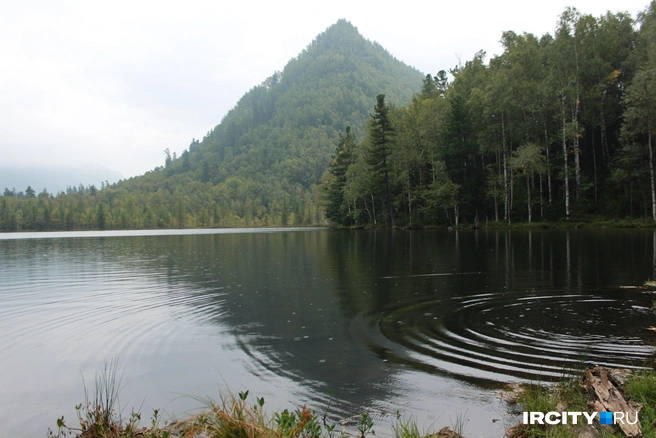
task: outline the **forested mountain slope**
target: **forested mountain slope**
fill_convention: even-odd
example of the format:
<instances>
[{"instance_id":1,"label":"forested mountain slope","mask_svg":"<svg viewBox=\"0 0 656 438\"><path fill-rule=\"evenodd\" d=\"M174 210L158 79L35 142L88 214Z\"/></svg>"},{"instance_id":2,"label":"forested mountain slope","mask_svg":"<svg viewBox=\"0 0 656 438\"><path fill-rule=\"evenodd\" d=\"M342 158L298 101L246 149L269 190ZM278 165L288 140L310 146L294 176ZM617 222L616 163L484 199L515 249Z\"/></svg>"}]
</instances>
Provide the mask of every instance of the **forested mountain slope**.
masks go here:
<instances>
[{"instance_id":1,"label":"forested mountain slope","mask_svg":"<svg viewBox=\"0 0 656 438\"><path fill-rule=\"evenodd\" d=\"M178 156L168 154L164 165L142 176L105 187L76 188L55 197L45 193L6 191L0 199L0 230L302 225L331 222L347 226L453 226L488 222L583 221L628 218L643 224L656 222L656 183L653 141L656 131L656 4L655 0L635 18L624 12L594 17L569 7L559 17L554 35L507 32L501 33L502 53L489 58L482 52L450 71L452 82L444 71L426 77L390 56L382 47L366 40L344 19L329 28L284 68L247 93L213 130Z\"/></svg>"},{"instance_id":2,"label":"forested mountain slope","mask_svg":"<svg viewBox=\"0 0 656 438\"><path fill-rule=\"evenodd\" d=\"M422 74L391 56L383 47L364 38L353 25L341 19L316 38L304 51L286 65L282 72L277 72L244 95L235 106L202 140L195 140L178 156L167 151L164 165L145 174L98 190L92 187L81 190L76 188L54 199L46 194L21 194L31 206L20 203L21 193L7 191L0 204L0 228L8 230L23 229L120 228L215 226L247 226L316 223L322 214L314 190L327 167L341 131L349 125L360 134L377 94L386 93L389 102L398 105L408 104L421 85Z\"/></svg>"},{"instance_id":3,"label":"forested mountain slope","mask_svg":"<svg viewBox=\"0 0 656 438\"><path fill-rule=\"evenodd\" d=\"M243 219L245 224L308 223L316 220L319 206L311 192L327 167L341 131L348 125L361 132L376 96L382 90L393 104L406 104L421 86L422 74L397 60L378 44L365 40L349 22L340 20L317 37L300 55L289 62L282 72L277 72L244 95L222 121L200 141L195 141L178 157L167 158L164 167L118 185L118 189L130 192L150 192L164 189L174 196L190 197L183 208L196 212L209 205L217 207L217 224L231 225ZM209 192L200 199L194 196L198 191Z\"/></svg>"}]
</instances>

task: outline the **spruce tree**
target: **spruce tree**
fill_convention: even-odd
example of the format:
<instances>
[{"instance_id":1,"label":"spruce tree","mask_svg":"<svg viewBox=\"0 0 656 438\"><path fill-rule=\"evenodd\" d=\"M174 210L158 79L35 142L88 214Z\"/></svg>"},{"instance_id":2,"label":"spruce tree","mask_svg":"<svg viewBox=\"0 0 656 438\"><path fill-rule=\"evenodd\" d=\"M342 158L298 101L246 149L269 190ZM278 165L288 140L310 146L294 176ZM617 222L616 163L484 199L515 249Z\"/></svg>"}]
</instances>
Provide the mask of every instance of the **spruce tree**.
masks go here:
<instances>
[{"instance_id":1,"label":"spruce tree","mask_svg":"<svg viewBox=\"0 0 656 438\"><path fill-rule=\"evenodd\" d=\"M349 214L348 206L345 201L344 194L344 189L346 182L346 173L353 160L353 151L356 145L355 141L355 137L349 125L346 129L346 136L340 134L340 140L335 152L330 163L329 171L332 177L327 183L326 192L326 217L331 220L341 225L350 225L352 219Z\"/></svg>"},{"instance_id":2,"label":"spruce tree","mask_svg":"<svg viewBox=\"0 0 656 438\"><path fill-rule=\"evenodd\" d=\"M389 117L389 107L384 103L385 95L381 94L377 96L377 103L371 116L369 127L369 133L371 141L368 160L374 175L381 190L378 190L380 195L386 197L386 204L385 208L388 212L391 225L394 228L394 208L392 202L389 172L390 171L389 160L393 143L394 130Z\"/></svg>"}]
</instances>

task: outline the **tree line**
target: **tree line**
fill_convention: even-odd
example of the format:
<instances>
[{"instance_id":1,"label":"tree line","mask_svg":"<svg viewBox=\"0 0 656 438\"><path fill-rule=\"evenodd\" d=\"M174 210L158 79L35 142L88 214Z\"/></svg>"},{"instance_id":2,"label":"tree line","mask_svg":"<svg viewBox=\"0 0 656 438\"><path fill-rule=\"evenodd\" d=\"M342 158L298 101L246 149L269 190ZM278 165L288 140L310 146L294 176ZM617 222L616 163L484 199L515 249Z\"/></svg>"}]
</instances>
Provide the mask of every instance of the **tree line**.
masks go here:
<instances>
[{"instance_id":1,"label":"tree line","mask_svg":"<svg viewBox=\"0 0 656 438\"><path fill-rule=\"evenodd\" d=\"M164 165L137 177L99 188L81 186L53 195L45 192L5 190L0 199L0 229L5 231L187 227L279 226L321 224L395 226L457 225L462 223L575 220L606 218L656 219L656 196L653 165L653 138L656 115L656 7L653 1L635 20L627 13L608 13L597 18L568 8L560 17L554 35L517 34L511 31L502 34L503 53L488 60L481 51L463 65L425 77L415 97L404 98L417 72L391 58L387 52L363 39L349 23L340 20L283 69L246 94L224 120L201 140L195 140L179 155L164 150Z\"/></svg>"},{"instance_id":2,"label":"tree line","mask_svg":"<svg viewBox=\"0 0 656 438\"><path fill-rule=\"evenodd\" d=\"M409 102L421 83L422 74L392 57L381 47L364 39L350 23L340 20L317 37L300 55L289 62L287 66L247 92L217 126L199 140L195 139L180 153L165 149L162 165L145 174L93 191L85 189L34 198L11 191L0 200L0 230L112 229L119 228L279 226L326 224L315 188L327 166L339 132L348 124L361 127L367 119L369 103L379 90L385 90L391 100L400 104Z\"/></svg>"},{"instance_id":3,"label":"tree line","mask_svg":"<svg viewBox=\"0 0 656 438\"><path fill-rule=\"evenodd\" d=\"M0 200L0 229L6 231L82 230L231 227L304 226L320 223L323 219L320 206L311 193L298 192L296 196L282 196L282 202L272 201L268 208L249 197L245 186L236 180L228 189L192 181L185 185L176 186L172 191L169 187L156 188L152 191L138 191L130 192L119 183L100 189L90 186L52 195L45 190L37 195L33 191L21 192L6 189Z\"/></svg>"},{"instance_id":4,"label":"tree line","mask_svg":"<svg viewBox=\"0 0 656 438\"><path fill-rule=\"evenodd\" d=\"M569 7L560 17L555 34L538 37L529 33L504 32L502 37L503 53L485 62L485 52L449 71L454 79L448 84L446 71L426 76L421 90L406 107L388 106L380 94L360 142L349 129L342 134L323 182L327 219L344 226L375 224L409 226L474 224L483 221L584 220L627 217L656 221L656 198L653 163L653 138L656 115L656 3L652 2L636 19L624 13L592 17Z\"/></svg>"}]
</instances>

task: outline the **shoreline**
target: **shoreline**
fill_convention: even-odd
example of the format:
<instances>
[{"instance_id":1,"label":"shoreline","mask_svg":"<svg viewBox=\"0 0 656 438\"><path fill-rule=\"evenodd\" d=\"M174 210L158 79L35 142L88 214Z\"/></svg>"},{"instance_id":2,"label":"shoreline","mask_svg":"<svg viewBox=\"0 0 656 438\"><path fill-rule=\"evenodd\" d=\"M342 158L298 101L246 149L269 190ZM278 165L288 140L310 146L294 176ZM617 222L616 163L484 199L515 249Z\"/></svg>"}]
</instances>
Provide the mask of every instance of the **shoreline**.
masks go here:
<instances>
[{"instance_id":1,"label":"shoreline","mask_svg":"<svg viewBox=\"0 0 656 438\"><path fill-rule=\"evenodd\" d=\"M339 226L328 224L319 224L292 226L281 225L263 226L217 227L169 228L165 227L155 228L76 229L20 230L0 231L0 235L14 235L60 233L98 233L149 232L161 233L165 235L172 234L185 234L200 231L208 234L219 233L223 231L243 230L247 232L251 230L263 230L296 231L321 229L342 230L371 230L375 231L398 230L404 231L421 230L487 230L540 229L643 229L656 228L656 222L642 219L605 219L603 220L581 221L564 221L518 222L508 223L504 221L492 222L481 222L477 225L475 224L463 223L456 226L430 225L415 225L409 226L397 225L392 228L386 224L380 225L372 224L347 226Z\"/></svg>"},{"instance_id":2,"label":"shoreline","mask_svg":"<svg viewBox=\"0 0 656 438\"><path fill-rule=\"evenodd\" d=\"M264 398L250 396L249 391L220 396L218 401L207 398L197 399L205 405L202 412L161 425L160 411L155 409L150 419L150 427L141 427L142 413L132 412L126 421L113 410L118 403L118 389L121 381L116 379L116 361L97 374L95 392L91 402L86 394L86 403L76 406L79 424L71 427L62 417L57 420L57 430L48 429L48 438L62 438L72 436L84 438L171 438L194 437L200 438L223 437L256 438L322 438L351 437L364 438L375 435L375 423L370 413L364 412L340 421L334 421L303 406L293 411L285 410L267 414ZM546 436L556 438L632 438L656 436L656 371L653 366L639 370L615 369L587 366L577 378L564 380L552 386L533 384L508 385L508 390L500 394L510 409L515 411L551 413L566 417L568 412L588 412L590 417L596 416L594 421L567 422L519 424L507 428L505 436L509 438L534 438ZM466 416L459 416L451 427L443 427L436 432L420 431L415 421L396 412L391 431L394 438L467 438ZM597 413L605 411L616 412L621 409L634 410L629 414L639 419L638 424L601 425Z\"/></svg>"}]
</instances>

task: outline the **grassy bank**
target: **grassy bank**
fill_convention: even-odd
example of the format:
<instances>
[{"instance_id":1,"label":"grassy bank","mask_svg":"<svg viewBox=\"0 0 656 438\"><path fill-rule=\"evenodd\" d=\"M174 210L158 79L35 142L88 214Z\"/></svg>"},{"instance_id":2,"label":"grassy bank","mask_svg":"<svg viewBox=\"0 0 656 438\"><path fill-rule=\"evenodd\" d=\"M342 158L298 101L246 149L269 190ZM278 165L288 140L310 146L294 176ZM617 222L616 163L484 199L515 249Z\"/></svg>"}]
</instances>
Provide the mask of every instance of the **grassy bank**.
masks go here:
<instances>
[{"instance_id":1,"label":"grassy bank","mask_svg":"<svg viewBox=\"0 0 656 438\"><path fill-rule=\"evenodd\" d=\"M113 410L113 404L95 403L77 406L78 425L70 426L61 418L57 420L57 431L49 430L47 436L51 438L77 437L88 438L163 438L186 437L209 438L331 438L344 437L363 438L376 434L374 421L367 412L338 422L330 421L325 414L320 415L304 406L292 411L286 410L268 415L265 409L265 400L261 398L249 399L247 391L234 396L230 395L221 397L219 401L208 399L201 400L205 406L202 412L179 421L163 422L158 411L154 411L147 427L140 426L141 414L132 412L128 419L123 419ZM445 428L435 433L420 432L415 421L397 414L396 419L392 426L392 433L395 438L418 438L429 436L436 438L464 438L460 432ZM464 426L463 422L454 426L456 428Z\"/></svg>"},{"instance_id":2,"label":"grassy bank","mask_svg":"<svg viewBox=\"0 0 656 438\"><path fill-rule=\"evenodd\" d=\"M601 409L593 407L596 400L595 392L581 379L566 380L551 388L539 385L528 385L520 387L516 398L513 402L524 412L597 412ZM652 369L638 371L627 375L626 379L618 388L627 402L640 404L642 408L639 412L639 418L642 429L642 436L646 438L656 438L656 371ZM591 438L614 438L627 437L618 426L601 426L596 418L592 426L578 424L534 425L526 425L520 424L508 430L508 438L578 438L582 437Z\"/></svg>"},{"instance_id":3,"label":"grassy bank","mask_svg":"<svg viewBox=\"0 0 656 438\"><path fill-rule=\"evenodd\" d=\"M77 417L76 425L72 426L62 418L57 420L57 429L48 431L48 438L76 437L89 438L172 438L176 437L221 438L326 438L348 437L363 438L376 434L374 421L367 412L341 421L332 421L325 414L319 414L303 406L292 411L286 410L267 414L265 399L250 396L248 391L222 396L219 400L196 398L205 406L201 412L179 421L163 421L159 411L153 411L146 428L141 423L142 415L133 411L127 419L117 413L120 378L116 378L116 363L114 362L96 376L95 389L91 397L87 394L84 404L76 405ZM552 388L539 385L524 385L517 387L510 404L515 406L515 412L599 412L595 392L582 378L563 381ZM656 371L650 369L625 374L619 389L625 400L642 406L639 416L643 437L656 438ZM616 426L600 426L596 419L594 424L518 425L509 429L506 435L510 438L618 438L627 436ZM419 430L416 422L397 413L390 433L396 438L464 438L464 421L435 432Z\"/></svg>"},{"instance_id":4,"label":"grassy bank","mask_svg":"<svg viewBox=\"0 0 656 438\"><path fill-rule=\"evenodd\" d=\"M117 362L115 359L96 374L95 387L91 394L85 384L85 403L76 406L77 418L74 426L62 417L57 420L56 430L48 429L48 438L80 437L85 438L165 438L184 437L207 438L327 438L348 437L363 438L376 434L373 418L366 412L341 421L334 421L328 418L327 412L321 415L303 406L291 411L286 409L272 414L267 414L265 398L249 397L249 391L221 396L218 401L208 398L195 398L204 406L201 412L181 420L163 420L159 411L154 410L145 428L142 424L142 414L134 411L125 419L119 411L118 397L121 387L121 376L117 375ZM415 421L397 413L395 421L391 426L394 438L419 438L428 434L420 432ZM463 421L458 421L453 430L446 428L430 435L435 438L462 438Z\"/></svg>"}]
</instances>

